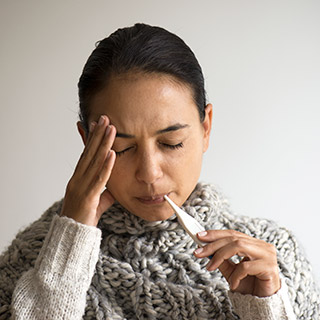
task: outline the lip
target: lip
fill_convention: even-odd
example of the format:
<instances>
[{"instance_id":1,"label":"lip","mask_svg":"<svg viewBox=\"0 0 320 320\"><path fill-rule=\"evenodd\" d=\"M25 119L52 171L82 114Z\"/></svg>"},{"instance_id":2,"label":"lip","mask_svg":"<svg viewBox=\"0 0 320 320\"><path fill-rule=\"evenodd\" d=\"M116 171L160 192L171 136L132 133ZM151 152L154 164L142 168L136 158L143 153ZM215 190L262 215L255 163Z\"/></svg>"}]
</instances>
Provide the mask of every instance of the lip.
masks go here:
<instances>
[{"instance_id":1,"label":"lip","mask_svg":"<svg viewBox=\"0 0 320 320\"><path fill-rule=\"evenodd\" d=\"M164 195L168 195L171 193L164 193L162 194L148 195L136 197L137 200L144 204L151 205L157 204L161 204L161 203L165 202Z\"/></svg>"}]
</instances>

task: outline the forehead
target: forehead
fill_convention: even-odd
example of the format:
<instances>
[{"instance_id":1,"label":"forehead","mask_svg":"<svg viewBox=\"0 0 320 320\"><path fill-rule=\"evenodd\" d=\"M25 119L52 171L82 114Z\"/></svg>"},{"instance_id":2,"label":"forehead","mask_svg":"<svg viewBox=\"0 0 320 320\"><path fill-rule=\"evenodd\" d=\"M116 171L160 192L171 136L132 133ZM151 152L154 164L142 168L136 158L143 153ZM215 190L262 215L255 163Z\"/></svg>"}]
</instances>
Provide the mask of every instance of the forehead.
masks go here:
<instances>
[{"instance_id":1,"label":"forehead","mask_svg":"<svg viewBox=\"0 0 320 320\"><path fill-rule=\"evenodd\" d=\"M165 124L179 120L190 121L193 119L199 120L198 110L193 98L192 91L189 86L168 75L139 73L135 74L129 74L112 77L105 88L98 93L92 101L90 109L91 113L89 120L97 120L101 114L106 114L114 124L122 127L129 124L134 125L149 124L150 126L158 122L166 122Z\"/></svg>"}]
</instances>

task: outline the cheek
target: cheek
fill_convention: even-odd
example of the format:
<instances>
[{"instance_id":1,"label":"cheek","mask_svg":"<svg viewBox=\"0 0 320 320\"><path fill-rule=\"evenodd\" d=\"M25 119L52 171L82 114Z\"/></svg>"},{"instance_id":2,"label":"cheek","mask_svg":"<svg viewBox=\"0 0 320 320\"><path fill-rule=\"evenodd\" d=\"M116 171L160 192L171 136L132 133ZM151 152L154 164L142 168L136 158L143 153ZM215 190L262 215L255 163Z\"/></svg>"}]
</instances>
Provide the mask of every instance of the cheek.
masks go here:
<instances>
[{"instance_id":1,"label":"cheek","mask_svg":"<svg viewBox=\"0 0 320 320\"><path fill-rule=\"evenodd\" d=\"M110 190L110 191L122 188L126 185L125 181L129 181L128 180L130 176L129 172L130 172L128 165L125 165L125 162L120 159L116 159L116 161L111 173L109 180L107 184L107 185Z\"/></svg>"},{"instance_id":2,"label":"cheek","mask_svg":"<svg viewBox=\"0 0 320 320\"><path fill-rule=\"evenodd\" d=\"M198 163L202 161L203 151L204 145L204 141L200 135L196 135L193 139L190 139L190 142L188 148L186 148L186 157L187 157L189 162L196 163Z\"/></svg>"},{"instance_id":3,"label":"cheek","mask_svg":"<svg viewBox=\"0 0 320 320\"><path fill-rule=\"evenodd\" d=\"M189 141L182 150L178 151L176 155L168 158L167 169L168 167L173 176L178 177L184 180L193 180L194 176L198 176L201 169L203 152L203 148L202 141L196 140L192 141Z\"/></svg>"}]
</instances>

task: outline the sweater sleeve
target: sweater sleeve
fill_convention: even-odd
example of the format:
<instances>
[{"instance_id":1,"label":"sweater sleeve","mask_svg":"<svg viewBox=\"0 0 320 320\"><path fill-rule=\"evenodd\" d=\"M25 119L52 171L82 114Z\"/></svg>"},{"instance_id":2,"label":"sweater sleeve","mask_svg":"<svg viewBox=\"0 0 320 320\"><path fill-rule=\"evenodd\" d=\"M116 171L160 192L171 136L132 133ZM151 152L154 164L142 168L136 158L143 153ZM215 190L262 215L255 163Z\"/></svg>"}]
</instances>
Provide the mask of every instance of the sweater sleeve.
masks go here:
<instances>
[{"instance_id":1,"label":"sweater sleeve","mask_svg":"<svg viewBox=\"0 0 320 320\"><path fill-rule=\"evenodd\" d=\"M12 300L12 314L14 319L81 319L85 309L86 303L86 293L90 285L98 258L101 237L101 233L100 229L80 224L69 218L56 215L53 219L50 228L38 257L33 268L22 275L15 288Z\"/></svg>"},{"instance_id":2,"label":"sweater sleeve","mask_svg":"<svg viewBox=\"0 0 320 320\"><path fill-rule=\"evenodd\" d=\"M260 319L269 320L296 320L296 316L294 315L293 310L288 297L288 290L286 285L284 281L282 281L281 289L278 292L271 296L262 298L258 297L248 294L245 295L238 293L229 292L229 297L232 303L234 309L237 314L241 320L262 320Z\"/></svg>"}]
</instances>

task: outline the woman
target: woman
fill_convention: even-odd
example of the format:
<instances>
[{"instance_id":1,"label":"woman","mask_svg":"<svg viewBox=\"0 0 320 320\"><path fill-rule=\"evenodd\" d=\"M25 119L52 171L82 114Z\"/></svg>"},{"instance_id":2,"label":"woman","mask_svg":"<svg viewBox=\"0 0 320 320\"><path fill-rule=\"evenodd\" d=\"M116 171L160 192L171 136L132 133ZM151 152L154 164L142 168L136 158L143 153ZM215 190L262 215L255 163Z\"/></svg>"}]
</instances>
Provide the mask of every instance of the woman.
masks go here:
<instances>
[{"instance_id":1,"label":"woman","mask_svg":"<svg viewBox=\"0 0 320 320\"><path fill-rule=\"evenodd\" d=\"M85 145L84 151L68 184L64 200L55 204L37 221L18 236L1 260L0 320L9 318L11 311L15 319L144 319L296 319L317 319L319 315L319 293L311 275L310 266L301 253L294 238L289 232L270 221L232 215L224 198L211 185L198 183L203 153L208 149L212 118L212 105L206 103L202 71L193 53L181 39L163 29L142 24L120 29L100 42L87 61L79 81L80 119L78 129ZM198 248L177 222L172 210L163 198L166 194L202 224L208 230L197 235L207 246Z\"/></svg>"}]
</instances>

